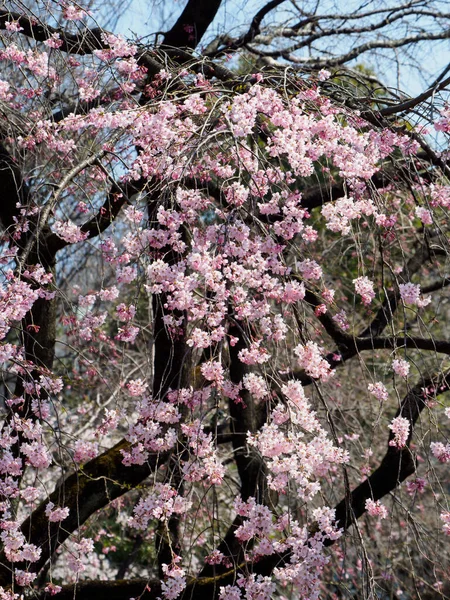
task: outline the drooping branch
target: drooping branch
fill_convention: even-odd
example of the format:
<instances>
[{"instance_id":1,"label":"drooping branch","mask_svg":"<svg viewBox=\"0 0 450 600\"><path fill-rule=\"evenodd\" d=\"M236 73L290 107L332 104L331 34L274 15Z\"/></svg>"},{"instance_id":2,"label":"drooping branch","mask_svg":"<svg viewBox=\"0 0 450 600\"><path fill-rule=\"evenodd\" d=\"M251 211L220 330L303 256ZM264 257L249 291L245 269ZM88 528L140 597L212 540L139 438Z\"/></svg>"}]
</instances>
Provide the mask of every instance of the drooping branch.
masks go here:
<instances>
[{"instance_id":1,"label":"drooping branch","mask_svg":"<svg viewBox=\"0 0 450 600\"><path fill-rule=\"evenodd\" d=\"M326 331L337 345L339 350L343 350L346 355L349 351L353 355L361 351L368 350L383 349L408 348L431 351L438 353L450 354L450 343L446 340L437 340L433 338L425 338L414 336L392 336L384 337L372 335L374 331L380 331L384 330L389 320L386 317L386 309L381 312L383 316L383 320L378 313L369 327L356 337L343 331L328 313L323 314L318 317ZM317 307L320 303L319 298L309 290L306 290L305 299L311 306ZM398 303L398 294L392 294L388 300L392 318L395 309L392 302L394 297ZM431 286L435 289L441 289L444 283L440 282L438 286Z\"/></svg>"},{"instance_id":2,"label":"drooping branch","mask_svg":"<svg viewBox=\"0 0 450 600\"><path fill-rule=\"evenodd\" d=\"M340 31L339 24L363 20L381 15L390 15L390 20L385 24L390 24L394 16L400 13L404 16L425 16L435 18L444 18L448 17L448 13L443 13L437 10L432 10L418 6L422 2L410 1L403 4L387 5L373 10L362 12L356 11L347 13L309 14L305 12L301 13L303 18L292 26L286 26L276 27L273 32L269 31L266 35L272 35L271 40L277 35L286 38L290 38L300 35L308 35L307 27L313 25L319 24L322 31L327 32L328 29L324 22L329 21L335 32ZM267 43L270 39L261 36L257 41L261 43ZM359 25L355 25L356 30Z\"/></svg>"},{"instance_id":3,"label":"drooping branch","mask_svg":"<svg viewBox=\"0 0 450 600\"><path fill-rule=\"evenodd\" d=\"M154 470L167 459L167 454L152 453L144 465L135 465L131 468L123 464L123 452L130 451L130 443L123 439L113 447L86 464L83 469L67 477L44 502L40 504L22 524L22 530L28 542L41 548L41 555L38 561L30 565L29 569L37 573L51 557L58 547L92 515L115 499L137 486ZM70 512L63 525L49 522L44 510L49 501L58 506L67 506ZM11 580L10 566L3 552L0 556L0 586L6 586ZM17 562L16 567L20 568Z\"/></svg>"},{"instance_id":4,"label":"drooping branch","mask_svg":"<svg viewBox=\"0 0 450 600\"><path fill-rule=\"evenodd\" d=\"M433 389L436 396L448 391L450 387L450 370L446 373L423 379L406 394L396 414L408 420L410 425L409 435L405 447L400 449L389 445L386 453L378 468L362 483L353 490L348 498L341 500L335 508L337 526L346 529L366 511L365 504L367 499L379 500L392 491L408 477L414 473L417 467L416 461L410 445L415 425L422 411L427 405L427 390ZM390 433L389 442L393 439L393 432Z\"/></svg>"},{"instance_id":5,"label":"drooping branch","mask_svg":"<svg viewBox=\"0 0 450 600\"><path fill-rule=\"evenodd\" d=\"M336 200L343 197L347 191L343 181L336 181L309 187L304 191L302 191L302 207L309 210L322 206L328 202ZM393 174L389 173L388 169L385 170L381 169L372 176L368 183L372 188L379 189L387 186L392 179Z\"/></svg>"},{"instance_id":6,"label":"drooping branch","mask_svg":"<svg viewBox=\"0 0 450 600\"><path fill-rule=\"evenodd\" d=\"M246 49L269 64L281 67L282 63L275 63L274 58L279 57L288 61L296 68L307 70L340 66L349 62L372 50L383 49L395 50L407 46L418 44L424 41L436 41L448 39L449 31L444 24L450 14L426 7L414 6L414 2L385 8L378 10L365 12L356 10L353 14L339 15L302 14L302 19L297 23L290 26L267 27L260 35L255 36L251 43L247 43ZM346 52L339 53L336 49L340 49L341 45L337 43L333 45L331 51L326 47L322 50L318 44L323 40L335 40L345 39L358 42L362 35L370 36L375 31L380 32L376 37L362 44L356 45ZM387 33L394 23L402 33L400 37L394 39ZM408 35L414 17L419 22L413 30L415 35ZM287 47L285 40L296 38L300 40ZM305 54L304 48L315 49L313 53ZM428 24L430 19L437 26L433 29ZM227 41L226 46L231 46L234 42ZM383 16L380 20L375 20L377 15ZM424 19L424 24L420 24L420 19Z\"/></svg>"},{"instance_id":7,"label":"drooping branch","mask_svg":"<svg viewBox=\"0 0 450 600\"><path fill-rule=\"evenodd\" d=\"M49 253L47 247L30 233L26 225L19 234L15 227L22 227L21 219L28 219L34 225L35 217L21 214L31 209L32 196L23 176L21 170L3 144L0 143L0 185L2 192L2 199L0 203L0 222L6 229L6 237L10 245L17 250L17 256L23 259L26 248L29 248L23 266L30 269L38 265L43 267L47 274L54 276L55 258L54 254ZM20 409L13 405L8 412L3 427L8 426L13 415L28 416L31 406L31 396L25 392L27 382L33 386L42 372L52 368L55 351L56 327L56 300L52 298L38 297L21 322L21 326L18 331L25 359L36 367L16 374L14 393L15 397L24 397L24 402ZM12 452L15 458L19 458L19 451L22 435L19 431L17 441L12 447ZM46 393L42 390L41 399L45 399Z\"/></svg>"},{"instance_id":8,"label":"drooping branch","mask_svg":"<svg viewBox=\"0 0 450 600\"><path fill-rule=\"evenodd\" d=\"M384 117L404 112L407 112L414 108L426 100L439 91L445 89L450 83L450 76L439 83L432 86L417 96L392 106L384 108L379 113Z\"/></svg>"},{"instance_id":9,"label":"drooping branch","mask_svg":"<svg viewBox=\"0 0 450 600\"><path fill-rule=\"evenodd\" d=\"M267 505L270 501L267 479L267 470L264 460L258 452L248 445L247 440L248 433L257 433L267 420L267 404L257 402L246 389L240 391L240 401L229 399L229 406L231 439L235 461L241 484L240 495L243 501L247 501L250 497L254 497L258 503ZM239 326L235 324L229 330L230 336L239 337L239 341L229 348L230 372L230 380L235 384L240 384L245 376L250 372L248 367L239 358L238 353L247 346L245 339ZM243 560L244 554L244 549L235 536L235 531L242 523L242 518L238 515L228 529L217 549L237 564ZM199 578L211 577L226 572L227 568L222 565L205 565L200 573Z\"/></svg>"},{"instance_id":10,"label":"drooping branch","mask_svg":"<svg viewBox=\"0 0 450 600\"><path fill-rule=\"evenodd\" d=\"M424 338L412 336L396 336L393 337L359 338L352 338L354 346L357 352L366 350L385 349L395 349L406 348L429 351L450 355L450 342L443 340L436 340L432 338Z\"/></svg>"}]
</instances>

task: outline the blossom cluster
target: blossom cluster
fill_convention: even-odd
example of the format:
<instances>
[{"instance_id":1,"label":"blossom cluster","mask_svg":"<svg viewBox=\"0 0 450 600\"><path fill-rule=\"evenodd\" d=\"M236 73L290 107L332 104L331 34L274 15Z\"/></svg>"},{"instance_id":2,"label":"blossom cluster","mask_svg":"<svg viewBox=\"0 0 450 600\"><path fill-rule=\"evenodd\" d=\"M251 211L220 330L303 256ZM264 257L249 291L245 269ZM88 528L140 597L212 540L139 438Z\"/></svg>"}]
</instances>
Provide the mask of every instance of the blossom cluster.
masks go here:
<instances>
[{"instance_id":1,"label":"blossom cluster","mask_svg":"<svg viewBox=\"0 0 450 600\"><path fill-rule=\"evenodd\" d=\"M400 416L393 419L389 425L389 428L395 436L390 440L389 445L394 446L398 448L402 448L406 445L408 438L410 430L410 424L409 420Z\"/></svg>"},{"instance_id":2,"label":"blossom cluster","mask_svg":"<svg viewBox=\"0 0 450 600\"><path fill-rule=\"evenodd\" d=\"M450 443L446 444L439 442L432 442L430 446L433 456L438 459L438 462L445 463L450 461Z\"/></svg>"},{"instance_id":3,"label":"blossom cluster","mask_svg":"<svg viewBox=\"0 0 450 600\"><path fill-rule=\"evenodd\" d=\"M394 359L392 365L393 371L398 375L406 379L408 376L410 368L410 364L406 361L402 359Z\"/></svg>"},{"instance_id":4,"label":"blossom cluster","mask_svg":"<svg viewBox=\"0 0 450 600\"><path fill-rule=\"evenodd\" d=\"M318 477L325 475L334 464L342 464L348 460L347 453L333 444L311 410L307 399L300 383L293 381L282 387L282 391L288 401L288 412L276 410L273 415L273 423L265 424L257 434L248 434L248 442L250 446L254 446L267 461L269 487L281 493L286 493L290 484L294 486L299 497L309 500L319 492L320 488ZM300 430L315 434L309 441Z\"/></svg>"},{"instance_id":5,"label":"blossom cluster","mask_svg":"<svg viewBox=\"0 0 450 600\"><path fill-rule=\"evenodd\" d=\"M428 305L431 301L431 297L425 298L420 297L420 284L405 283L407 284L399 284L400 296L403 301L406 305L415 305L419 307L424 307Z\"/></svg>"},{"instance_id":6,"label":"blossom cluster","mask_svg":"<svg viewBox=\"0 0 450 600\"><path fill-rule=\"evenodd\" d=\"M322 381L326 381L335 374L330 365L322 356L322 350L315 342L309 341L304 345L300 345L295 348L294 352L298 358L298 365L304 368L307 374L316 379L321 379Z\"/></svg>"},{"instance_id":7,"label":"blossom cluster","mask_svg":"<svg viewBox=\"0 0 450 600\"><path fill-rule=\"evenodd\" d=\"M369 515L379 517L380 519L384 519L388 517L388 512L385 506L379 500L375 501L371 499L367 499L365 503L365 508Z\"/></svg>"}]
</instances>

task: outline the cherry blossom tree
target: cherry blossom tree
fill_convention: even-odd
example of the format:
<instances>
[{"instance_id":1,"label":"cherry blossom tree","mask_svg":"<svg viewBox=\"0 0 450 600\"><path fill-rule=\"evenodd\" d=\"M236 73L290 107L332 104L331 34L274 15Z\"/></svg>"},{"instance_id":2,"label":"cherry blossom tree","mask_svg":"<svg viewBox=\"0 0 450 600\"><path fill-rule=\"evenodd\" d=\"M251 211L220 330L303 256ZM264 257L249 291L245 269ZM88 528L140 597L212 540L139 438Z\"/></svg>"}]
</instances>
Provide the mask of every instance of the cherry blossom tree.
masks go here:
<instances>
[{"instance_id":1,"label":"cherry blossom tree","mask_svg":"<svg viewBox=\"0 0 450 600\"><path fill-rule=\"evenodd\" d=\"M445 101L448 67L416 98L395 93L355 61L373 50L413 52L449 37L449 18L437 1L359 8L350 14L291 4L284 24L270 16L285 3L275 0L258 7L245 32L234 37L210 33L222 3L189 0L172 26L151 43L99 27L94 6L58 1L51 4L13 5L0 10L1 205L0 355L2 370L2 420L0 462L0 598L162 599L379 598L448 598L448 541L450 517L446 463L450 462L448 310L449 108ZM329 38L346 40L338 54ZM255 71L236 67L239 57Z\"/></svg>"}]
</instances>

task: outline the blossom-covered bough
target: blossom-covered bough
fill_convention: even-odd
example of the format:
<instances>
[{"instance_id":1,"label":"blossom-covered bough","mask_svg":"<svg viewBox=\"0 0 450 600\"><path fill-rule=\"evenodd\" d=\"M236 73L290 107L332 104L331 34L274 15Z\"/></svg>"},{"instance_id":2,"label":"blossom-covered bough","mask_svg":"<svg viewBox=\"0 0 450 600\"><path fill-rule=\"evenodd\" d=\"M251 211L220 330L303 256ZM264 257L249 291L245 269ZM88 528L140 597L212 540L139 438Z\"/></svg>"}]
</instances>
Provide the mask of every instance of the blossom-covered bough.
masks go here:
<instances>
[{"instance_id":1,"label":"blossom-covered bough","mask_svg":"<svg viewBox=\"0 0 450 600\"><path fill-rule=\"evenodd\" d=\"M320 59L293 69L282 64L244 75L223 66L221 55L243 49L261 56L262 19L281 2L269 2L254 18L249 32L235 40L218 38L201 53L195 50L222 3L190 1L160 46L150 47L83 24L93 17L80 5L58 2L50 9L1 9L0 146L0 218L2 226L0 309L3 421L0 443L0 598L166 598L232 599L384 597L410 576L418 593L448 593L442 582L448 557L422 538L449 535L450 515L442 465L450 460L447 391L450 385L447 284L449 176L445 143L450 127L449 109L442 104L433 124L439 137L433 142L413 113L432 100L437 107L447 84L445 73L420 97L404 101L369 88L373 78L334 68L360 55L350 49L341 61ZM391 550L404 528L414 536L405 562ZM290 38L310 31L297 25L278 34ZM378 565L370 554L379 545L386 553ZM434 573L417 565L424 554ZM412 2L397 18L414 15ZM317 14L302 27L321 21Z\"/></svg>"}]
</instances>

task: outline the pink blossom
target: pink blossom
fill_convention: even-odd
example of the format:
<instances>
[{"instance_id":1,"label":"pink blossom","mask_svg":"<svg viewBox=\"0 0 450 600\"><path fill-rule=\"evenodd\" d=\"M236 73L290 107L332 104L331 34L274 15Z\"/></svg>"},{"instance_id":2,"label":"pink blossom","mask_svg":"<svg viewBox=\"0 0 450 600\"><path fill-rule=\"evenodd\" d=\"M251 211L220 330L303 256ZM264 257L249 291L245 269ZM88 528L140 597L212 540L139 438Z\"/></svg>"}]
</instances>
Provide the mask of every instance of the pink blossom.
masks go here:
<instances>
[{"instance_id":1,"label":"pink blossom","mask_svg":"<svg viewBox=\"0 0 450 600\"><path fill-rule=\"evenodd\" d=\"M61 378L57 377L52 378L48 376L44 375L40 375L39 380L41 386L49 393L53 394L57 394L61 392L63 388L63 383Z\"/></svg>"},{"instance_id":2,"label":"pink blossom","mask_svg":"<svg viewBox=\"0 0 450 600\"><path fill-rule=\"evenodd\" d=\"M419 307L424 307L428 305L431 301L431 297L425 298L420 298L420 285L418 284L407 283L405 284L399 284L400 295L403 301L407 305L416 305Z\"/></svg>"},{"instance_id":3,"label":"pink blossom","mask_svg":"<svg viewBox=\"0 0 450 600\"><path fill-rule=\"evenodd\" d=\"M22 571L24 570L15 569L14 572L14 576L15 580L19 586L28 586L34 581L37 576L37 574L32 572Z\"/></svg>"},{"instance_id":4,"label":"pink blossom","mask_svg":"<svg viewBox=\"0 0 450 600\"><path fill-rule=\"evenodd\" d=\"M9 91L10 87L10 85L7 81L0 80L0 99L5 101L9 101L12 97L12 95Z\"/></svg>"},{"instance_id":5,"label":"pink blossom","mask_svg":"<svg viewBox=\"0 0 450 600\"><path fill-rule=\"evenodd\" d=\"M23 443L21 447L21 451L26 457L26 461L29 465L38 469L44 469L49 467L52 461L50 456L47 450L41 442L36 441L29 443Z\"/></svg>"},{"instance_id":6,"label":"pink blossom","mask_svg":"<svg viewBox=\"0 0 450 600\"><path fill-rule=\"evenodd\" d=\"M282 301L289 304L297 302L298 300L302 300L305 296L305 287L303 282L293 281L285 284L284 287L284 291L282 297L281 296Z\"/></svg>"},{"instance_id":7,"label":"pink blossom","mask_svg":"<svg viewBox=\"0 0 450 600\"><path fill-rule=\"evenodd\" d=\"M324 81L330 78L331 74L331 72L325 69L321 69L318 74L318 78L320 81Z\"/></svg>"},{"instance_id":8,"label":"pink blossom","mask_svg":"<svg viewBox=\"0 0 450 600\"><path fill-rule=\"evenodd\" d=\"M385 506L381 504L380 500L375 501L371 499L367 499L365 503L365 508L369 515L379 517L380 519L384 519L388 517L388 512Z\"/></svg>"},{"instance_id":9,"label":"pink blossom","mask_svg":"<svg viewBox=\"0 0 450 600\"><path fill-rule=\"evenodd\" d=\"M442 118L435 122L434 126L435 126L436 131L449 132L450 130L450 107L446 104L440 112Z\"/></svg>"},{"instance_id":10,"label":"pink blossom","mask_svg":"<svg viewBox=\"0 0 450 600\"><path fill-rule=\"evenodd\" d=\"M270 359L269 353L263 348L261 348L261 343L262 342L258 341L251 344L249 348L245 348L238 352L238 356L241 362L249 365L256 364L262 364L266 362Z\"/></svg>"},{"instance_id":11,"label":"pink blossom","mask_svg":"<svg viewBox=\"0 0 450 600\"><path fill-rule=\"evenodd\" d=\"M310 259L306 259L297 265L297 269L302 275L306 279L314 279L316 280L321 278L323 273L321 268L316 261Z\"/></svg>"},{"instance_id":12,"label":"pink blossom","mask_svg":"<svg viewBox=\"0 0 450 600\"><path fill-rule=\"evenodd\" d=\"M119 291L116 286L112 286L111 288L101 290L98 295L99 295L100 299L104 301L112 301L116 299L119 295Z\"/></svg>"},{"instance_id":13,"label":"pink blossom","mask_svg":"<svg viewBox=\"0 0 450 600\"><path fill-rule=\"evenodd\" d=\"M423 493L427 484L427 482L424 478L417 477L415 480L407 482L406 487L409 494L412 495L417 492L419 493Z\"/></svg>"},{"instance_id":14,"label":"pink blossom","mask_svg":"<svg viewBox=\"0 0 450 600\"><path fill-rule=\"evenodd\" d=\"M169 566L163 563L162 569L165 576L165 580L161 584L162 596L167 600L175 600L182 592L186 586L185 570L173 563Z\"/></svg>"},{"instance_id":15,"label":"pink blossom","mask_svg":"<svg viewBox=\"0 0 450 600\"><path fill-rule=\"evenodd\" d=\"M416 207L415 212L416 216L421 220L424 225L431 225L433 222L432 214L429 210L422 207Z\"/></svg>"},{"instance_id":16,"label":"pink blossom","mask_svg":"<svg viewBox=\"0 0 450 600\"><path fill-rule=\"evenodd\" d=\"M104 60L109 60L113 58L132 56L136 53L137 47L127 42L122 35L116 35L109 33L103 33L102 38L105 43L108 44L109 48L105 50L95 51L95 54Z\"/></svg>"},{"instance_id":17,"label":"pink blossom","mask_svg":"<svg viewBox=\"0 0 450 600\"><path fill-rule=\"evenodd\" d=\"M88 232L83 233L79 227L73 223L69 221L56 221L53 225L53 229L58 236L62 239L68 243L76 243L80 242L84 240L89 236Z\"/></svg>"},{"instance_id":18,"label":"pink blossom","mask_svg":"<svg viewBox=\"0 0 450 600\"><path fill-rule=\"evenodd\" d=\"M224 587L221 585L220 590L219 600L241 600L242 597L240 588L236 586L232 585L228 585Z\"/></svg>"},{"instance_id":19,"label":"pink blossom","mask_svg":"<svg viewBox=\"0 0 450 600\"><path fill-rule=\"evenodd\" d=\"M114 409L105 409L103 418L99 427L96 432L96 436L105 435L110 431L113 431L118 426L120 414L118 410Z\"/></svg>"},{"instance_id":20,"label":"pink blossom","mask_svg":"<svg viewBox=\"0 0 450 600\"><path fill-rule=\"evenodd\" d=\"M96 294L89 294L85 296L78 295L78 304L80 308L90 308L95 304L96 298Z\"/></svg>"},{"instance_id":21,"label":"pink blossom","mask_svg":"<svg viewBox=\"0 0 450 600\"><path fill-rule=\"evenodd\" d=\"M44 590L46 592L50 594L51 595L55 595L59 593L62 590L61 586L56 585L51 582L49 582L46 586Z\"/></svg>"},{"instance_id":22,"label":"pink blossom","mask_svg":"<svg viewBox=\"0 0 450 600\"><path fill-rule=\"evenodd\" d=\"M235 509L238 514L246 518L244 523L236 529L235 534L239 541L244 542L249 540L256 536L261 537L271 532L273 528L272 518L272 514L269 508L261 504L257 504L254 498L250 498L247 502L243 502L239 499L235 499Z\"/></svg>"},{"instance_id":23,"label":"pink blossom","mask_svg":"<svg viewBox=\"0 0 450 600\"><path fill-rule=\"evenodd\" d=\"M349 325L347 317L345 310L341 310L339 313L335 314L332 318L343 331L344 331L348 330L350 326Z\"/></svg>"},{"instance_id":24,"label":"pink blossom","mask_svg":"<svg viewBox=\"0 0 450 600\"><path fill-rule=\"evenodd\" d=\"M153 488L152 492L145 497L140 499L133 511L133 517L129 519L129 525L140 530L146 530L150 520L156 519L165 522L174 514L183 514L187 512L191 506L191 502L179 495L176 490L167 484L161 484L157 483Z\"/></svg>"},{"instance_id":25,"label":"pink blossom","mask_svg":"<svg viewBox=\"0 0 450 600\"><path fill-rule=\"evenodd\" d=\"M65 6L63 13L64 18L70 21L75 21L82 20L87 14L85 10L74 4L69 4Z\"/></svg>"},{"instance_id":26,"label":"pink blossom","mask_svg":"<svg viewBox=\"0 0 450 600\"><path fill-rule=\"evenodd\" d=\"M450 444L444 444L440 442L431 442L430 446L433 456L438 459L440 463L445 463L450 461Z\"/></svg>"},{"instance_id":27,"label":"pink blossom","mask_svg":"<svg viewBox=\"0 0 450 600\"><path fill-rule=\"evenodd\" d=\"M94 548L94 544L92 539L88 538L83 538L79 540L81 541L72 542L70 549L70 553L68 553L67 558L67 565L71 571L77 574L81 573L86 570L85 560L89 554L93 552Z\"/></svg>"},{"instance_id":28,"label":"pink blossom","mask_svg":"<svg viewBox=\"0 0 450 600\"><path fill-rule=\"evenodd\" d=\"M18 21L6 21L5 23L5 27L7 31L14 32L18 32L23 31L23 29L20 25Z\"/></svg>"},{"instance_id":29,"label":"pink blossom","mask_svg":"<svg viewBox=\"0 0 450 600\"><path fill-rule=\"evenodd\" d=\"M119 328L118 333L115 337L116 340L121 341L127 343L134 343L135 340L140 331L138 327L133 326L127 323L123 328Z\"/></svg>"},{"instance_id":30,"label":"pink blossom","mask_svg":"<svg viewBox=\"0 0 450 600\"><path fill-rule=\"evenodd\" d=\"M319 304L315 309L314 311L315 315L319 317L327 312L327 308L326 304Z\"/></svg>"},{"instance_id":31,"label":"pink blossom","mask_svg":"<svg viewBox=\"0 0 450 600\"><path fill-rule=\"evenodd\" d=\"M355 289L357 293L361 295L363 304L369 306L375 296L374 286L373 282L364 276L353 280L353 284L355 285Z\"/></svg>"},{"instance_id":32,"label":"pink blossom","mask_svg":"<svg viewBox=\"0 0 450 600\"><path fill-rule=\"evenodd\" d=\"M240 575L237 581L238 586L244 590L245 590L245 598L248 600L272 600L276 588L275 583L270 577L252 574L247 577Z\"/></svg>"},{"instance_id":33,"label":"pink blossom","mask_svg":"<svg viewBox=\"0 0 450 600\"><path fill-rule=\"evenodd\" d=\"M133 206L127 206L124 210L124 215L127 220L131 223L138 224L140 223L144 215L144 213Z\"/></svg>"},{"instance_id":34,"label":"pink blossom","mask_svg":"<svg viewBox=\"0 0 450 600\"><path fill-rule=\"evenodd\" d=\"M20 494L24 501L28 503L32 503L36 501L39 497L40 495L40 491L36 488L31 486L27 486L27 487L21 490Z\"/></svg>"},{"instance_id":35,"label":"pink blossom","mask_svg":"<svg viewBox=\"0 0 450 600\"><path fill-rule=\"evenodd\" d=\"M74 451L73 459L75 463L82 463L87 461L96 457L98 453L98 442L91 442L83 440L76 440L74 447L75 453Z\"/></svg>"},{"instance_id":36,"label":"pink blossom","mask_svg":"<svg viewBox=\"0 0 450 600\"><path fill-rule=\"evenodd\" d=\"M149 385L140 378L136 380L130 380L126 385L127 389L128 389L131 396L136 397L141 397L146 391Z\"/></svg>"},{"instance_id":37,"label":"pink blossom","mask_svg":"<svg viewBox=\"0 0 450 600\"><path fill-rule=\"evenodd\" d=\"M68 517L70 511L68 507L56 507L52 502L48 502L47 506L46 504L45 514L50 522L58 522L62 521Z\"/></svg>"},{"instance_id":38,"label":"pink blossom","mask_svg":"<svg viewBox=\"0 0 450 600\"><path fill-rule=\"evenodd\" d=\"M134 318L136 313L136 309L134 305L127 305L124 303L122 303L117 306L116 311L117 317L120 321L124 321L126 322L130 321Z\"/></svg>"},{"instance_id":39,"label":"pink blossom","mask_svg":"<svg viewBox=\"0 0 450 600\"><path fill-rule=\"evenodd\" d=\"M248 390L257 400L262 400L269 395L269 390L265 381L262 377L253 373L251 373L244 376L243 380L243 384L244 388Z\"/></svg>"},{"instance_id":40,"label":"pink blossom","mask_svg":"<svg viewBox=\"0 0 450 600\"><path fill-rule=\"evenodd\" d=\"M207 381L211 381L215 383L220 385L224 379L224 371L222 365L218 362L213 361L209 361L201 364L201 372L203 376Z\"/></svg>"},{"instance_id":41,"label":"pink blossom","mask_svg":"<svg viewBox=\"0 0 450 600\"><path fill-rule=\"evenodd\" d=\"M237 182L235 182L225 190L225 195L227 200L230 204L238 207L244 204L247 199L249 194L249 190L247 189L241 184Z\"/></svg>"},{"instance_id":42,"label":"pink blossom","mask_svg":"<svg viewBox=\"0 0 450 600\"><path fill-rule=\"evenodd\" d=\"M449 511L445 511L440 514L440 519L441 519L443 523L443 527L442 528L445 534L450 536L450 513Z\"/></svg>"},{"instance_id":43,"label":"pink blossom","mask_svg":"<svg viewBox=\"0 0 450 600\"><path fill-rule=\"evenodd\" d=\"M305 345L299 345L293 349L298 358L298 363L300 367L304 368L307 374L316 379L320 379L326 381L336 373L331 368L329 364L321 355L322 349L314 342L310 341Z\"/></svg>"},{"instance_id":44,"label":"pink blossom","mask_svg":"<svg viewBox=\"0 0 450 600\"><path fill-rule=\"evenodd\" d=\"M23 560L31 562L35 562L39 560L41 553L41 549L36 547L34 544L29 544L25 543L21 551L19 556L20 556L19 560Z\"/></svg>"},{"instance_id":45,"label":"pink blossom","mask_svg":"<svg viewBox=\"0 0 450 600\"><path fill-rule=\"evenodd\" d=\"M205 477L211 485L221 485L225 472L224 468L220 461L213 443L211 434L205 433L199 420L195 420L191 425L183 424L181 427L183 432L187 437L190 449L193 455L183 468L185 478L189 481L202 481Z\"/></svg>"},{"instance_id":46,"label":"pink blossom","mask_svg":"<svg viewBox=\"0 0 450 600\"><path fill-rule=\"evenodd\" d=\"M377 398L380 402L387 400L389 395L387 390L385 386L380 382L375 382L377 383L372 383L368 384L368 391Z\"/></svg>"},{"instance_id":47,"label":"pink blossom","mask_svg":"<svg viewBox=\"0 0 450 600\"><path fill-rule=\"evenodd\" d=\"M322 296L324 300L327 304L329 304L333 303L335 294L335 291L336 290L332 289L325 288L322 293Z\"/></svg>"},{"instance_id":48,"label":"pink blossom","mask_svg":"<svg viewBox=\"0 0 450 600\"><path fill-rule=\"evenodd\" d=\"M209 333L203 330L198 328L194 328L187 342L187 345L192 347L199 348L208 348L211 344L211 337Z\"/></svg>"},{"instance_id":49,"label":"pink blossom","mask_svg":"<svg viewBox=\"0 0 450 600\"><path fill-rule=\"evenodd\" d=\"M405 418L400 416L393 419L389 425L389 429L391 430L394 435L394 437L389 443L390 446L394 446L398 448L402 448L407 444L408 437L410 430L410 422Z\"/></svg>"},{"instance_id":50,"label":"pink blossom","mask_svg":"<svg viewBox=\"0 0 450 600\"><path fill-rule=\"evenodd\" d=\"M130 283L136 279L137 275L137 271L136 267L132 266L126 266L117 269L116 273L117 283Z\"/></svg>"},{"instance_id":51,"label":"pink blossom","mask_svg":"<svg viewBox=\"0 0 450 600\"><path fill-rule=\"evenodd\" d=\"M0 287L0 340L6 335L12 322L21 320L31 308L39 296L39 292L33 289L29 284L14 277L13 273L8 271L7 276L8 282L5 287Z\"/></svg>"},{"instance_id":52,"label":"pink blossom","mask_svg":"<svg viewBox=\"0 0 450 600\"><path fill-rule=\"evenodd\" d=\"M210 565L221 564L225 557L223 553L219 550L215 549L212 553L205 558L205 563Z\"/></svg>"},{"instance_id":53,"label":"pink blossom","mask_svg":"<svg viewBox=\"0 0 450 600\"><path fill-rule=\"evenodd\" d=\"M402 359L394 359L392 365L393 371L398 375L406 379L408 376L410 368L410 364L406 361Z\"/></svg>"},{"instance_id":54,"label":"pink blossom","mask_svg":"<svg viewBox=\"0 0 450 600\"><path fill-rule=\"evenodd\" d=\"M51 48L56 49L60 48L63 44L63 42L60 38L60 34L55 32L51 36L51 37L44 41L45 45Z\"/></svg>"}]
</instances>

